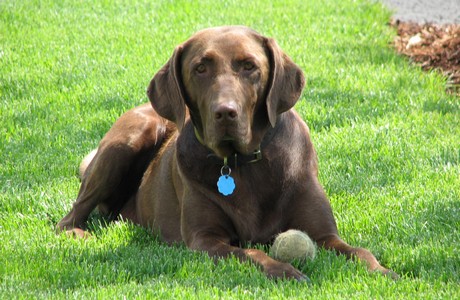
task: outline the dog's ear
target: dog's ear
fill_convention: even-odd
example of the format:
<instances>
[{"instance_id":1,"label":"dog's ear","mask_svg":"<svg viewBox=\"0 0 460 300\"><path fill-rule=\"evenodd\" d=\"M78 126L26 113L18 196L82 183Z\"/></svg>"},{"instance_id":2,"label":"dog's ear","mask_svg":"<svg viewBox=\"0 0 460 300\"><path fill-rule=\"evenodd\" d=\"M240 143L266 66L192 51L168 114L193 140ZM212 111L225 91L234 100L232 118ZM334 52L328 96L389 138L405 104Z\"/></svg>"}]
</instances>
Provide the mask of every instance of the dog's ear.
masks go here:
<instances>
[{"instance_id":1,"label":"dog's ear","mask_svg":"<svg viewBox=\"0 0 460 300\"><path fill-rule=\"evenodd\" d=\"M269 120L272 126L275 126L278 115L292 108L300 97L305 84L305 78L301 70L280 48L274 39L266 38L265 42L269 57L270 67L269 88L266 101L267 109Z\"/></svg>"},{"instance_id":2,"label":"dog's ear","mask_svg":"<svg viewBox=\"0 0 460 300\"><path fill-rule=\"evenodd\" d=\"M185 98L181 74L180 63L181 65L181 55L183 51L183 46L181 45L176 47L172 56L168 61L155 75L151 81L147 90L148 97L155 111L161 116L175 123L180 131L183 128L186 114Z\"/></svg>"}]
</instances>

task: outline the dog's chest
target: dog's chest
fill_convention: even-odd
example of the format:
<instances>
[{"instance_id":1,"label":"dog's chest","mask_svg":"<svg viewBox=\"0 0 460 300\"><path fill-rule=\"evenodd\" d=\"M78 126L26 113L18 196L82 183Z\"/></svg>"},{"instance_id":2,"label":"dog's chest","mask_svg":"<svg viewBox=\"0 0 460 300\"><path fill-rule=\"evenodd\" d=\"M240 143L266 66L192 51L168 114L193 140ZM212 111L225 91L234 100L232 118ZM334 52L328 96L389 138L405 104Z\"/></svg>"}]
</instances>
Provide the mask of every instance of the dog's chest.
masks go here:
<instances>
[{"instance_id":1,"label":"dog's chest","mask_svg":"<svg viewBox=\"0 0 460 300\"><path fill-rule=\"evenodd\" d=\"M184 174L188 179L193 181L193 186L198 187L203 191L205 198L203 201L210 201L218 205L231 222L231 224L222 224L232 236L232 240L244 243L266 243L272 240L273 236L281 232L286 222L282 217L284 208L289 200L286 192L284 188L285 179L280 176L282 170L264 165L264 161L253 165L238 166L231 168L230 175L234 181L235 187L231 194L225 195L220 193L217 183L221 174L222 165L202 165L194 164L193 169ZM222 222L228 222L223 219Z\"/></svg>"},{"instance_id":2,"label":"dog's chest","mask_svg":"<svg viewBox=\"0 0 460 300\"><path fill-rule=\"evenodd\" d=\"M234 230L233 235L234 235L233 239L241 243L259 243L264 244L270 242L276 234L280 232L282 227L282 220L279 211L263 211L252 208L252 209L236 209L228 213L232 220Z\"/></svg>"},{"instance_id":3,"label":"dog's chest","mask_svg":"<svg viewBox=\"0 0 460 300\"><path fill-rule=\"evenodd\" d=\"M220 196L215 200L225 212L227 216L231 219L234 238L241 242L262 243L267 243L278 233L283 229L285 221L282 217L286 201L285 196L279 185L280 181L275 184L276 178L268 176L262 179L252 178L247 178L239 173L235 175L235 183L236 187L234 193L229 196Z\"/></svg>"},{"instance_id":4,"label":"dog's chest","mask_svg":"<svg viewBox=\"0 0 460 300\"><path fill-rule=\"evenodd\" d=\"M197 152L192 156L185 150L194 148L191 146L199 147L199 145L191 145L188 147L180 147L177 153L179 165L184 183L193 188L200 191L203 197L200 201L210 201L218 205L225 215L222 226L230 233L232 240L244 243L248 242L255 243L266 243L271 241L275 235L284 230L290 220L283 219L283 212L289 205L292 195L292 189L295 184L294 176L287 170L292 168L291 156L285 155L278 145L272 145L269 149L263 148L262 160L253 163L233 165L229 164L230 171L224 170L234 179L235 188L230 194L224 195L219 192L218 182L222 174L223 161L208 158L207 153Z\"/></svg>"}]
</instances>

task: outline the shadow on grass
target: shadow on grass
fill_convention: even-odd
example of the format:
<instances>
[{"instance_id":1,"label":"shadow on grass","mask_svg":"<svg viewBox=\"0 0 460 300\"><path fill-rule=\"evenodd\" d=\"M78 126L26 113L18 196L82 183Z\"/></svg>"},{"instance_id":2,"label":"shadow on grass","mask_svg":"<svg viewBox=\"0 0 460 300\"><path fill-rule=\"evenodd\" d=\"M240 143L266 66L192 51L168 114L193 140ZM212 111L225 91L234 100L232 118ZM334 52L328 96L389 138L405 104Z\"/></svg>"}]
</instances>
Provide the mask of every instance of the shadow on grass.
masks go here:
<instances>
[{"instance_id":1,"label":"shadow on grass","mask_svg":"<svg viewBox=\"0 0 460 300\"><path fill-rule=\"evenodd\" d=\"M94 287L112 285L120 285L132 282L139 284L156 284L160 290L160 285L180 287L188 289L196 289L198 285L202 288L217 288L225 291L234 289L236 286L248 288L261 285L271 286L270 281L255 267L248 263L240 263L236 258L214 261L204 253L191 251L182 244L168 245L147 230L129 222L121 221L110 222L96 214L92 214L88 228L93 236L84 242L78 248L70 247L66 250L64 267L59 270L59 287L66 290L84 287ZM71 245L75 241L66 241Z\"/></svg>"},{"instance_id":2,"label":"shadow on grass","mask_svg":"<svg viewBox=\"0 0 460 300\"><path fill-rule=\"evenodd\" d=\"M455 99L449 98L445 97L447 98L442 98L437 100L433 99L426 100L423 107L424 111L429 112L438 112L444 115L445 114L449 113L454 114L459 114L460 112L460 101L459 101Z\"/></svg>"},{"instance_id":3,"label":"shadow on grass","mask_svg":"<svg viewBox=\"0 0 460 300\"><path fill-rule=\"evenodd\" d=\"M248 262L240 262L236 257L214 260L204 253L191 251L182 244L168 245L147 230L129 222L119 221L111 222L97 214L92 214L88 228L94 237L84 242L78 248L68 247L64 256L66 266L59 270L59 278L57 286L65 290L113 285L121 285L131 283L146 285L152 284L155 288L174 287L193 291L197 289L228 291L239 293L255 293L261 289L279 292L280 287L290 287L298 289L320 288L324 282L327 286L332 282L348 277L352 278L354 274L361 276L370 276L364 264L347 260L344 255L338 256L333 252L320 249L314 261L308 260L304 262L295 261L293 265L312 279L312 285L291 280L285 280L281 281L268 279L259 268ZM252 245L254 247L267 252L269 247L260 245Z\"/></svg>"}]
</instances>

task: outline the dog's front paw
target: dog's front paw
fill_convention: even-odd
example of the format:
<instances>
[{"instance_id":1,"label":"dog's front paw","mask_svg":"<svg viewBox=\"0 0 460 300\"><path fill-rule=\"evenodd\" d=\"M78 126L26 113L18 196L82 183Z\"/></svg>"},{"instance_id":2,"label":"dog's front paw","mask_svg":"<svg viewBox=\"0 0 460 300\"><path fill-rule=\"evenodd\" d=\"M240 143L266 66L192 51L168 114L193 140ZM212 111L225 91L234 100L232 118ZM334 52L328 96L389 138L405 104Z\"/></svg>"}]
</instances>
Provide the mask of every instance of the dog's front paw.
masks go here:
<instances>
[{"instance_id":1,"label":"dog's front paw","mask_svg":"<svg viewBox=\"0 0 460 300\"><path fill-rule=\"evenodd\" d=\"M394 280L399 280L400 278L398 274L393 271L389 269L384 268L381 270L376 271L379 272L385 276Z\"/></svg>"},{"instance_id":2,"label":"dog's front paw","mask_svg":"<svg viewBox=\"0 0 460 300\"><path fill-rule=\"evenodd\" d=\"M279 279L293 279L302 282L310 282L310 279L308 277L288 263L283 263L275 261L265 266L264 271L268 278Z\"/></svg>"},{"instance_id":3,"label":"dog's front paw","mask_svg":"<svg viewBox=\"0 0 460 300\"><path fill-rule=\"evenodd\" d=\"M77 238L86 239L92 236L91 235L89 232L79 228L75 228L68 230L65 232L67 236L74 238Z\"/></svg>"}]
</instances>

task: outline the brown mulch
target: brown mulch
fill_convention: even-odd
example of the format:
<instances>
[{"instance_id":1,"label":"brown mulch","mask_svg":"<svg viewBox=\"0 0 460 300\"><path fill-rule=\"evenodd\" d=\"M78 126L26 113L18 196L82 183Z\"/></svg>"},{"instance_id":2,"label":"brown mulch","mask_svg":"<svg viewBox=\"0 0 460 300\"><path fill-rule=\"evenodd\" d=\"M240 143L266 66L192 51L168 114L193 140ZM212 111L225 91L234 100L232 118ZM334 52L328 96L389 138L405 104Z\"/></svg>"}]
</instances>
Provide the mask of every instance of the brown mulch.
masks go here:
<instances>
[{"instance_id":1,"label":"brown mulch","mask_svg":"<svg viewBox=\"0 0 460 300\"><path fill-rule=\"evenodd\" d=\"M409 57L411 61L419 65L425 70L439 69L447 78L447 91L455 94L460 95L460 24L451 25L419 24L396 21L392 21L391 25L397 28L398 35L394 41L394 46L399 53Z\"/></svg>"}]
</instances>

